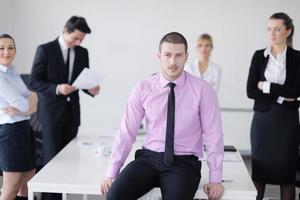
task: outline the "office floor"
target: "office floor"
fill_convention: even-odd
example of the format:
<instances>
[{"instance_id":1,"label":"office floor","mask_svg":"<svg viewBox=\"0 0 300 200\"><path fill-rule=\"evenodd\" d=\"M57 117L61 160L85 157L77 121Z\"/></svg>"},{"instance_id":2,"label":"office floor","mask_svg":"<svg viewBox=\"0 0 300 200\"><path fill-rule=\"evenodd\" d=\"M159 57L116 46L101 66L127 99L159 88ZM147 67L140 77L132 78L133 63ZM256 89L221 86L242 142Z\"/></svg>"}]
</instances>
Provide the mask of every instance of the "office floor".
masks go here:
<instances>
[{"instance_id":1,"label":"office floor","mask_svg":"<svg viewBox=\"0 0 300 200\"><path fill-rule=\"evenodd\" d=\"M265 197L265 200L278 200L280 199L280 195L279 186L267 185ZM244 161L249 172L250 175L251 173L251 160L249 156L243 156ZM73 200L81 200L83 199L82 195L75 195L71 194L73 195L68 195L68 199ZM101 200L98 196L94 196L90 195L88 196L88 200ZM300 193L300 189L297 188L296 192L298 197L299 193ZM2 177L0 177L0 186L2 186ZM296 198L298 200L299 198Z\"/></svg>"}]
</instances>

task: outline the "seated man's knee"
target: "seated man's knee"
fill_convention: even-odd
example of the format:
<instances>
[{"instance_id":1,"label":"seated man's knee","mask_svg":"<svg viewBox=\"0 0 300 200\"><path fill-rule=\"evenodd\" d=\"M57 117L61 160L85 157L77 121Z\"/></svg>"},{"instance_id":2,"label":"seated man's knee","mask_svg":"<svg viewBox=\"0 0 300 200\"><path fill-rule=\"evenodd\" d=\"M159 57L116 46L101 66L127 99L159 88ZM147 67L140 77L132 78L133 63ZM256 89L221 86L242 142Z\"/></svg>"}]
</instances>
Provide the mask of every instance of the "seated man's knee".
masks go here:
<instances>
[{"instance_id":1,"label":"seated man's knee","mask_svg":"<svg viewBox=\"0 0 300 200\"><path fill-rule=\"evenodd\" d=\"M110 188L106 197L106 200L133 200L137 198L134 198L132 193L128 192L128 189L124 188L124 186L113 184L111 188Z\"/></svg>"},{"instance_id":2,"label":"seated man's knee","mask_svg":"<svg viewBox=\"0 0 300 200\"><path fill-rule=\"evenodd\" d=\"M119 192L115 192L110 189L108 192L107 197L106 195L106 200L121 200L122 199L118 193Z\"/></svg>"}]
</instances>

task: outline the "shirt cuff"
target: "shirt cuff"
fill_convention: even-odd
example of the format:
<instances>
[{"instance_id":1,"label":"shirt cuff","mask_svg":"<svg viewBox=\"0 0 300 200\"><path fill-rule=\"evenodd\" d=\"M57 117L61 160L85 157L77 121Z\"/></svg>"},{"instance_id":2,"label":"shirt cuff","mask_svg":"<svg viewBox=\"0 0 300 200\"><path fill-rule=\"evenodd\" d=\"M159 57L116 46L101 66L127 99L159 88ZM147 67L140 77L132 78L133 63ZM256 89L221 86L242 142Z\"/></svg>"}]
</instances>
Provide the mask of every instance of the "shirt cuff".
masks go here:
<instances>
[{"instance_id":1,"label":"shirt cuff","mask_svg":"<svg viewBox=\"0 0 300 200\"><path fill-rule=\"evenodd\" d=\"M117 167L115 167L111 165L112 166L109 166L107 170L106 177L115 178L118 176L120 169Z\"/></svg>"},{"instance_id":2,"label":"shirt cuff","mask_svg":"<svg viewBox=\"0 0 300 200\"><path fill-rule=\"evenodd\" d=\"M269 94L270 92L270 87L271 83L266 81L264 81L263 84L263 93L265 93Z\"/></svg>"},{"instance_id":3,"label":"shirt cuff","mask_svg":"<svg viewBox=\"0 0 300 200\"><path fill-rule=\"evenodd\" d=\"M209 174L209 183L222 183L222 170L217 170L219 171L210 171Z\"/></svg>"},{"instance_id":4,"label":"shirt cuff","mask_svg":"<svg viewBox=\"0 0 300 200\"><path fill-rule=\"evenodd\" d=\"M58 89L59 85L57 85L56 90L56 95L60 95L59 90Z\"/></svg>"},{"instance_id":5,"label":"shirt cuff","mask_svg":"<svg viewBox=\"0 0 300 200\"><path fill-rule=\"evenodd\" d=\"M277 100L277 102L278 104L282 104L285 99L284 97L279 96Z\"/></svg>"}]
</instances>

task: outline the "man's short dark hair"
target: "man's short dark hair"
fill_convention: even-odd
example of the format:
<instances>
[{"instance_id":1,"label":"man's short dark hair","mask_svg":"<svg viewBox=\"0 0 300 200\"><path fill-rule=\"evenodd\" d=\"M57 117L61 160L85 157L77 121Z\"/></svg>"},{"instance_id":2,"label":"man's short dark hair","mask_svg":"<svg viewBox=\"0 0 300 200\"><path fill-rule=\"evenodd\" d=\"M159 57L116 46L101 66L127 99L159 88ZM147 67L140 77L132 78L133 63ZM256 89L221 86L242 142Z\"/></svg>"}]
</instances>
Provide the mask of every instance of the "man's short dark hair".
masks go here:
<instances>
[{"instance_id":1,"label":"man's short dark hair","mask_svg":"<svg viewBox=\"0 0 300 200\"><path fill-rule=\"evenodd\" d=\"M91 30L88 25L85 19L85 18L77 16L73 16L66 22L65 27L67 32L70 33L74 32L77 29L82 32L90 34L91 32Z\"/></svg>"},{"instance_id":2,"label":"man's short dark hair","mask_svg":"<svg viewBox=\"0 0 300 200\"><path fill-rule=\"evenodd\" d=\"M188 47L187 41L186 41L185 37L181 34L177 32L169 32L171 33L167 33L161 40L159 44L159 51L161 51L161 47L164 42L175 44L184 44L185 48L185 52L187 53Z\"/></svg>"}]
</instances>

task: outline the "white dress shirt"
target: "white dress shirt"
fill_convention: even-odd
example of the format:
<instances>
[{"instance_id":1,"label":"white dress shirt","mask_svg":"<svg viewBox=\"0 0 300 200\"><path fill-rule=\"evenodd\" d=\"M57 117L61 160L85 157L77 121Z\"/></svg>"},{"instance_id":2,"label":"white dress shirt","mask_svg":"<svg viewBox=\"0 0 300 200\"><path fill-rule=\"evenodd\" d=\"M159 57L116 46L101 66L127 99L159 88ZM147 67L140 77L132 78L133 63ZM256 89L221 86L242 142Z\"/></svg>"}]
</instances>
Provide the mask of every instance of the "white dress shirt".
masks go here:
<instances>
[{"instance_id":1,"label":"white dress shirt","mask_svg":"<svg viewBox=\"0 0 300 200\"><path fill-rule=\"evenodd\" d=\"M266 48L264 52L264 56L267 57L269 54L269 59L264 73L266 80L263 84L263 93L270 93L270 87L271 83L274 83L282 85L284 84L286 77L286 56L287 46L285 49L282 53L277 54L276 58L272 55L271 51L271 47L270 46ZM284 97L279 97L277 100L278 103L282 104L283 100L284 102Z\"/></svg>"},{"instance_id":2,"label":"white dress shirt","mask_svg":"<svg viewBox=\"0 0 300 200\"><path fill-rule=\"evenodd\" d=\"M61 35L58 40L62 53L64 61L65 64L67 60L68 48L68 47L64 40L62 35ZM69 73L68 78L69 82L71 81L73 68L74 64L75 54L75 52L73 48L70 48L69 66Z\"/></svg>"},{"instance_id":3,"label":"white dress shirt","mask_svg":"<svg viewBox=\"0 0 300 200\"><path fill-rule=\"evenodd\" d=\"M74 48L70 48L69 66L68 82L70 83L71 81L73 69L74 66L75 54ZM67 61L68 47L65 41L64 40L62 35L61 35L58 40L60 46L64 61L65 64ZM58 89L58 85L56 89L56 94L59 95L60 95ZM69 98L68 96L67 101L70 101L70 97Z\"/></svg>"},{"instance_id":4,"label":"white dress shirt","mask_svg":"<svg viewBox=\"0 0 300 200\"><path fill-rule=\"evenodd\" d=\"M205 80L211 84L215 90L216 91L218 91L220 86L221 72L221 67L210 61L209 60L207 68L203 75L202 76L199 70L199 61L198 59L193 63L186 63L185 67L185 71L186 71L195 76L204 80Z\"/></svg>"},{"instance_id":5,"label":"white dress shirt","mask_svg":"<svg viewBox=\"0 0 300 200\"><path fill-rule=\"evenodd\" d=\"M30 92L29 91L22 80L20 76L16 73L12 67L9 68L0 64L0 124L13 123L20 121L26 120L30 118L29 116L21 115L16 115L11 117L1 110L7 107L11 106L22 112L26 112L29 110L29 106L28 97L30 96Z\"/></svg>"}]
</instances>

